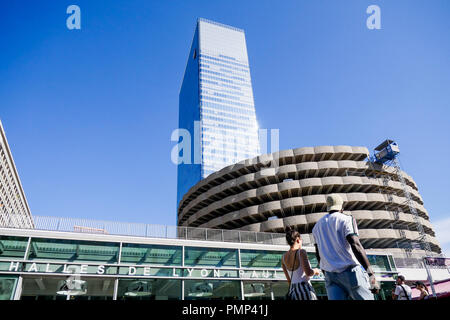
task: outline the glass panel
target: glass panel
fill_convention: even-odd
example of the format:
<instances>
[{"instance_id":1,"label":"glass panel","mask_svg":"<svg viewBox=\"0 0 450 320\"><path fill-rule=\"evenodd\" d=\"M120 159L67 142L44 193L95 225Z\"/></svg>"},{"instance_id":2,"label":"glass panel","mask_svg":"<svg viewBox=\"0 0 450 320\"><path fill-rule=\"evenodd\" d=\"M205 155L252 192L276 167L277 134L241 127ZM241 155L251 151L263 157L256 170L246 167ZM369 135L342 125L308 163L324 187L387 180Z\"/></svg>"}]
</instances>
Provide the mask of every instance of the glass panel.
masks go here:
<instances>
[{"instance_id":1,"label":"glass panel","mask_svg":"<svg viewBox=\"0 0 450 320\"><path fill-rule=\"evenodd\" d=\"M28 238L22 237L0 236L0 258L19 258L23 259L25 255L26 248L28 240Z\"/></svg>"},{"instance_id":2,"label":"glass panel","mask_svg":"<svg viewBox=\"0 0 450 320\"><path fill-rule=\"evenodd\" d=\"M244 288L244 299L247 300L272 300L272 282L268 281L265 282L261 281L245 281L243 282Z\"/></svg>"},{"instance_id":3,"label":"glass panel","mask_svg":"<svg viewBox=\"0 0 450 320\"><path fill-rule=\"evenodd\" d=\"M253 250L241 250L241 266L251 268L255 267L268 268L281 268L281 259L284 252L278 251Z\"/></svg>"},{"instance_id":4,"label":"glass panel","mask_svg":"<svg viewBox=\"0 0 450 320\"><path fill-rule=\"evenodd\" d=\"M45 239L33 238L31 242L31 246L28 260L63 260L69 262L94 262L117 263L117 260L119 252L119 243L109 243L103 242L83 241L52 239Z\"/></svg>"},{"instance_id":5,"label":"glass panel","mask_svg":"<svg viewBox=\"0 0 450 320\"><path fill-rule=\"evenodd\" d=\"M4 276L0 276L0 300L12 300L13 298L18 277Z\"/></svg>"},{"instance_id":6,"label":"glass panel","mask_svg":"<svg viewBox=\"0 0 450 320\"><path fill-rule=\"evenodd\" d=\"M391 271L391 270L387 256L377 255L368 255L368 259L374 271Z\"/></svg>"},{"instance_id":7,"label":"glass panel","mask_svg":"<svg viewBox=\"0 0 450 320\"><path fill-rule=\"evenodd\" d=\"M374 295L376 301L377 300L392 300L392 293L396 286L395 282L381 281L380 285L380 289L379 293Z\"/></svg>"},{"instance_id":8,"label":"glass panel","mask_svg":"<svg viewBox=\"0 0 450 320\"><path fill-rule=\"evenodd\" d=\"M68 277L24 277L23 282L23 286L21 300L67 300L69 296L69 300L112 300L114 288L114 278Z\"/></svg>"},{"instance_id":9,"label":"glass panel","mask_svg":"<svg viewBox=\"0 0 450 320\"><path fill-rule=\"evenodd\" d=\"M235 278L239 277L239 273L238 270L216 269L197 269L191 268L193 269L185 268L183 274L184 277L201 277L206 278L204 277L217 278Z\"/></svg>"},{"instance_id":10,"label":"glass panel","mask_svg":"<svg viewBox=\"0 0 450 320\"><path fill-rule=\"evenodd\" d=\"M185 291L184 296L185 300L234 300L241 299L240 290L240 281L230 281L208 280L185 280L184 288Z\"/></svg>"},{"instance_id":11,"label":"glass panel","mask_svg":"<svg viewBox=\"0 0 450 320\"><path fill-rule=\"evenodd\" d=\"M120 279L119 282L117 299L120 300L181 300L181 280L165 279Z\"/></svg>"},{"instance_id":12,"label":"glass panel","mask_svg":"<svg viewBox=\"0 0 450 320\"><path fill-rule=\"evenodd\" d=\"M207 248L203 248L185 247L185 266L199 266L234 267L238 267L237 254L237 249Z\"/></svg>"},{"instance_id":13,"label":"glass panel","mask_svg":"<svg viewBox=\"0 0 450 320\"><path fill-rule=\"evenodd\" d=\"M310 263L311 268L320 268L319 265L317 258L315 254L316 253L311 252L307 252L308 259Z\"/></svg>"},{"instance_id":14,"label":"glass panel","mask_svg":"<svg viewBox=\"0 0 450 320\"><path fill-rule=\"evenodd\" d=\"M151 264L173 266L181 266L182 260L182 248L175 246L152 245L138 244L123 244L122 246L121 263L140 264Z\"/></svg>"},{"instance_id":15,"label":"glass panel","mask_svg":"<svg viewBox=\"0 0 450 320\"><path fill-rule=\"evenodd\" d=\"M311 283L316 293L318 300L328 300L327 293L325 285L325 282L321 281L311 281Z\"/></svg>"},{"instance_id":16,"label":"glass panel","mask_svg":"<svg viewBox=\"0 0 450 320\"><path fill-rule=\"evenodd\" d=\"M167 277L182 276L182 269L176 268L169 268L147 267L141 266L143 267L130 266L119 267L119 275L144 276L154 276Z\"/></svg>"},{"instance_id":17,"label":"glass panel","mask_svg":"<svg viewBox=\"0 0 450 320\"><path fill-rule=\"evenodd\" d=\"M396 271L396 266L393 258L390 254L388 257L388 259L389 259L392 271Z\"/></svg>"},{"instance_id":18,"label":"glass panel","mask_svg":"<svg viewBox=\"0 0 450 320\"><path fill-rule=\"evenodd\" d=\"M278 281L272 283L272 289L275 301L276 300L284 300L286 299L286 295L288 291L288 282L286 281Z\"/></svg>"},{"instance_id":19,"label":"glass panel","mask_svg":"<svg viewBox=\"0 0 450 320\"><path fill-rule=\"evenodd\" d=\"M247 300L285 300L288 289L288 283L285 281L244 281L244 299Z\"/></svg>"}]
</instances>

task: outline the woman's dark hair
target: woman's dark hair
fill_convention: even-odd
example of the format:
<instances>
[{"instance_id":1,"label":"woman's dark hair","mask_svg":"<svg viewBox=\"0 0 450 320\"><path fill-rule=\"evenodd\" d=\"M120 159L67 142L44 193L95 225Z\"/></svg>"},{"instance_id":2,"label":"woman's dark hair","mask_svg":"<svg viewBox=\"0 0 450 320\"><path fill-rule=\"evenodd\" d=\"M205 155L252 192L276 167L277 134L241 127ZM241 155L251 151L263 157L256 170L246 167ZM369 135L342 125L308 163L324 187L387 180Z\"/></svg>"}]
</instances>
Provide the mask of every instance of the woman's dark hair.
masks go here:
<instances>
[{"instance_id":1,"label":"woman's dark hair","mask_svg":"<svg viewBox=\"0 0 450 320\"><path fill-rule=\"evenodd\" d=\"M293 227L287 227L285 230L286 236L286 240L289 246L292 246L295 242L297 238L301 238L301 236L299 232Z\"/></svg>"},{"instance_id":2,"label":"woman's dark hair","mask_svg":"<svg viewBox=\"0 0 450 320\"><path fill-rule=\"evenodd\" d=\"M415 283L416 287L421 286L428 292L428 288L427 287L423 282L419 281L418 281L416 282Z\"/></svg>"}]
</instances>

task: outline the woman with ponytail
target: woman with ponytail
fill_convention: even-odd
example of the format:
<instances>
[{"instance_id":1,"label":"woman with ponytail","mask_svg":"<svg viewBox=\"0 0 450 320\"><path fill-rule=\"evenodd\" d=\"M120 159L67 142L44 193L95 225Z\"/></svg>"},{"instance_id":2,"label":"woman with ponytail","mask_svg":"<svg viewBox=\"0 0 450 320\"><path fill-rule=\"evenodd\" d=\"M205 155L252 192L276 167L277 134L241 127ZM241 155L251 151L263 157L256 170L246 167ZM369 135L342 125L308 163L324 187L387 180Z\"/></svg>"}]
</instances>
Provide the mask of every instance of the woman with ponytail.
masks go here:
<instances>
[{"instance_id":1,"label":"woman with ponytail","mask_svg":"<svg viewBox=\"0 0 450 320\"><path fill-rule=\"evenodd\" d=\"M287 299L292 300L317 300L317 297L313 288L309 280L311 276L317 275L321 274L319 269L312 269L309 262L306 251L302 247L302 241L300 233L293 228L290 227L286 229L286 239L290 249L282 256L282 267L289 284L289 288L287 296Z\"/></svg>"}]
</instances>

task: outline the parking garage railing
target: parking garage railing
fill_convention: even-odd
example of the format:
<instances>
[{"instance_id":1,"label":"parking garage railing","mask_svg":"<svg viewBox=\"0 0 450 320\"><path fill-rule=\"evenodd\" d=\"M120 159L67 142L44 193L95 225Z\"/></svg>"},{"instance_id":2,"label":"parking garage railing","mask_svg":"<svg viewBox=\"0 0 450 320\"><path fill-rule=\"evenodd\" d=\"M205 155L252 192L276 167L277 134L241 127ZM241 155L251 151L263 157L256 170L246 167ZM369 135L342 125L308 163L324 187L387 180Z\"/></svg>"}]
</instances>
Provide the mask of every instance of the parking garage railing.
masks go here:
<instances>
[{"instance_id":1,"label":"parking garage railing","mask_svg":"<svg viewBox=\"0 0 450 320\"><path fill-rule=\"evenodd\" d=\"M278 245L286 245L285 234L281 233L255 232L251 231L218 229L200 228L177 226L169 226L153 224L135 223L130 223L110 221L64 217L33 216L31 222L29 217L18 214L10 214L0 213L0 227L65 232L73 232L95 234L103 234L155 238L179 239L207 241L246 243ZM397 267L402 268L423 268L422 255L396 253L392 253L393 258ZM314 242L313 238L307 234L302 234L303 246L313 246Z\"/></svg>"},{"instance_id":2,"label":"parking garage railing","mask_svg":"<svg viewBox=\"0 0 450 320\"><path fill-rule=\"evenodd\" d=\"M41 230L48 231L69 232L116 235L140 237L178 239L228 242L270 244L275 245L286 245L285 235L281 233L253 232L254 231L234 230L200 228L177 226L172 226L138 223L130 223L66 217L33 216L33 223L24 223L23 216L16 214L0 214L0 227ZM308 241L304 239L304 245L308 246Z\"/></svg>"}]
</instances>

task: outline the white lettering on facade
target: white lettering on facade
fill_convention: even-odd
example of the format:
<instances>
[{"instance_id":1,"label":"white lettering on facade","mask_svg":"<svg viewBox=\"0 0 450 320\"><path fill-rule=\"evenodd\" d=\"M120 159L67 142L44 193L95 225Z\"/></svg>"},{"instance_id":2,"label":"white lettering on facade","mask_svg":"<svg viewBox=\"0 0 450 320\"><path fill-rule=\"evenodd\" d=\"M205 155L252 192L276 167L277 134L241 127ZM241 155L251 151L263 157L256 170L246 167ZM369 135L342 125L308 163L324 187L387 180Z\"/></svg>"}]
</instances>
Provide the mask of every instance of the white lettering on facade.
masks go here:
<instances>
[{"instance_id":1,"label":"white lettering on facade","mask_svg":"<svg viewBox=\"0 0 450 320\"><path fill-rule=\"evenodd\" d=\"M105 272L105 266L103 265L99 265L97 269L97 274L104 274Z\"/></svg>"},{"instance_id":2,"label":"white lettering on facade","mask_svg":"<svg viewBox=\"0 0 450 320\"><path fill-rule=\"evenodd\" d=\"M80 269L80 273L82 273L86 274L87 272L88 265L81 265Z\"/></svg>"},{"instance_id":3,"label":"white lettering on facade","mask_svg":"<svg viewBox=\"0 0 450 320\"><path fill-rule=\"evenodd\" d=\"M16 271L17 273L19 266L19 262L11 262L10 264L9 271Z\"/></svg>"},{"instance_id":4,"label":"white lettering on facade","mask_svg":"<svg viewBox=\"0 0 450 320\"><path fill-rule=\"evenodd\" d=\"M37 264L35 263L33 263L30 267L28 271L29 272L37 272Z\"/></svg>"},{"instance_id":5,"label":"white lettering on facade","mask_svg":"<svg viewBox=\"0 0 450 320\"><path fill-rule=\"evenodd\" d=\"M130 266L128 271L128 275L135 275L137 270L136 271L136 267Z\"/></svg>"},{"instance_id":6,"label":"white lettering on facade","mask_svg":"<svg viewBox=\"0 0 450 320\"><path fill-rule=\"evenodd\" d=\"M208 271L205 269L201 269L201 276L203 277L207 277L208 275Z\"/></svg>"},{"instance_id":7,"label":"white lettering on facade","mask_svg":"<svg viewBox=\"0 0 450 320\"><path fill-rule=\"evenodd\" d=\"M26 264L22 262L11 261L9 267L9 271L14 272L18 272L22 269L22 265L27 266L22 270L25 272L39 272L52 273L88 274L93 273L101 275L106 274L106 266L102 265L90 266L94 268L90 271L88 264L78 265L71 265L64 264L61 272L59 268L60 265L48 263L45 263L45 270L44 267L44 263L42 263L42 270L39 270L37 263L32 263ZM192 268L181 268L171 267L172 271L168 276L175 277L199 277L198 272L202 278L206 278L210 277L217 278L236 277L232 270L225 270L218 268L204 268L200 269ZM276 270L259 270L245 269L246 268L236 270L239 278L263 279L267 279L271 278L276 279L278 275ZM151 276L151 266L137 266L126 266L128 269L128 275L133 276L138 275L137 271L142 269L143 273L139 272L139 275L146 276Z\"/></svg>"}]
</instances>

